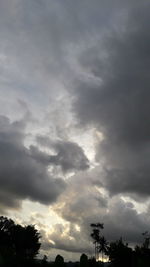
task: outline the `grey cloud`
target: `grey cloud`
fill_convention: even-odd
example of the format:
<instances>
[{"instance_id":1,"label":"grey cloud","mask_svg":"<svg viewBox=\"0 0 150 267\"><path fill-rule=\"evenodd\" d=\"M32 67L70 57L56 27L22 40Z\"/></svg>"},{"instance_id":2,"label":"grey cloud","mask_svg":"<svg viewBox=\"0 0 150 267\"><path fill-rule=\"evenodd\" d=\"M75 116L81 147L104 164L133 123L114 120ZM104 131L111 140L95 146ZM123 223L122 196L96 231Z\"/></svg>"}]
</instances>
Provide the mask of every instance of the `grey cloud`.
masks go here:
<instances>
[{"instance_id":1,"label":"grey cloud","mask_svg":"<svg viewBox=\"0 0 150 267\"><path fill-rule=\"evenodd\" d=\"M104 215L103 219L105 223L105 228L104 232L108 239L111 240L119 239L122 236L125 240L131 244L141 243L143 241L142 238L142 232L146 229L148 228L149 221L150 219L148 214L143 212L138 214L138 213L135 209L130 202L125 203L124 201L118 198L114 198L110 203L109 209L108 213Z\"/></svg>"},{"instance_id":2,"label":"grey cloud","mask_svg":"<svg viewBox=\"0 0 150 267\"><path fill-rule=\"evenodd\" d=\"M97 151L96 159L102 166L93 179L87 173L82 177L75 177L70 180L70 184L66 195L61 195L61 201L54 206L56 212L72 224L77 223L80 227L80 233L88 249L90 241L90 222L104 222L105 227L104 233L108 240L114 240L122 236L125 240L131 244L142 242L142 237L141 233L149 228L150 219L148 211L138 213L131 201L127 203L121 198L126 194L134 197L133 194L137 194L137 201L141 200L138 195L145 197L149 197L150 193L149 178L150 171L149 164L149 154L150 156L149 143L150 126L149 119L150 110L149 101L149 46L150 38L148 26L149 16L149 3L136 4L134 1L135 7L127 17L126 25L122 25L118 32L112 31L109 36L104 41L104 48L101 42L95 45L80 55L79 62L87 73L91 72L92 79L86 83L84 80L76 81L74 92L76 99L73 109L80 123L80 127L92 125L102 132L104 138L98 146ZM60 242L57 233L51 236L56 245L53 246L68 250L70 246L73 251L76 250L70 242L67 243L69 232L66 237ZM103 186L108 190L111 195L102 194L101 188ZM101 197L98 203L96 196ZM73 236L76 240L77 236L73 232Z\"/></svg>"},{"instance_id":3,"label":"grey cloud","mask_svg":"<svg viewBox=\"0 0 150 267\"><path fill-rule=\"evenodd\" d=\"M88 172L79 173L70 178L69 179L67 189L65 192L65 196L63 193L62 195L57 203L53 206L54 210L59 214L66 220L73 223L81 223L82 219L84 218L88 218L90 213L94 216L93 217L97 216L98 210L101 214L106 208L107 210L107 204L108 200L106 195L105 197L100 191L98 187L96 187L92 180L92 176L95 174L91 171L86 171Z\"/></svg>"},{"instance_id":4,"label":"grey cloud","mask_svg":"<svg viewBox=\"0 0 150 267\"><path fill-rule=\"evenodd\" d=\"M149 179L150 167L146 168L146 166L143 166L143 168L129 169L116 169L114 168L109 170L105 170L105 173L103 173L103 186L105 186L109 191L113 195L118 193L119 192L123 192L124 194L128 194L134 198L135 200L144 201L145 198L149 198L150 193L149 186ZM139 195L139 198L136 196Z\"/></svg>"},{"instance_id":5,"label":"grey cloud","mask_svg":"<svg viewBox=\"0 0 150 267\"><path fill-rule=\"evenodd\" d=\"M0 82L2 99L0 108L0 112L11 116L21 114L16 107L16 98L26 101L35 115L40 117L47 110L56 103L56 98L64 93L64 91L72 86L72 81L79 73L78 67L75 62L79 51L85 46L95 40L98 32L111 25L112 19L118 11L118 7L122 7L123 1L113 1L113 2L101 0L102 1L95 0L91 2L90 0L78 1L49 1L45 0L41 1L6 0L2 0L0 4L0 24L1 38L0 53ZM6 96L6 90L10 96L9 102ZM59 111L63 107L59 105ZM71 101L71 97L69 94L69 101ZM65 125L62 122L62 127ZM56 119L54 123L56 126Z\"/></svg>"},{"instance_id":6,"label":"grey cloud","mask_svg":"<svg viewBox=\"0 0 150 267\"><path fill-rule=\"evenodd\" d=\"M103 134L104 139L97 148L96 160L103 165L103 171L92 175L86 172L74 177L68 181L68 188L54 207L58 214L71 223L65 238L56 226L56 233L50 236L55 243L52 247L74 251L85 247L85 251L91 251L92 246L89 235L90 231L90 222L104 221L106 235L109 240L119 238L121 234L130 242L140 241L139 235L149 227L149 214L138 214L131 203L126 203L114 195L122 192L126 194L139 194L146 197L150 195L149 172L149 158L150 154L149 145L150 126L149 119L149 56L150 52L149 17L149 4L147 0L125 1L93 0L73 1L67 0L41 1L1 0L0 5L0 22L1 38L0 47L1 51L0 60L0 85L3 92L1 110L4 115L8 108L10 113L16 112L16 105L11 103L16 97L29 103L38 118L41 109L48 110L47 106L54 105L57 97L58 109L51 124L59 124L60 128L64 127L64 119L57 120L61 108L59 97L68 88L69 99L65 105L68 113L68 102L73 100L71 93L77 99L73 108L80 122L80 126L91 125ZM88 169L89 163L83 150L75 143L67 141L54 142L49 145L49 140L45 141L46 146L53 150L53 155L40 151L35 145L27 149L23 144L25 137L25 121L18 121L11 123L7 117L1 117L0 122L0 191L1 209L6 207L17 208L25 198L47 204L53 203L66 187L65 182L60 179L52 177L48 170L48 165L61 166L64 172ZM102 193L101 188L102 186L109 190L111 197ZM81 227L79 234L75 228L75 222ZM120 14L124 18L123 25L119 18ZM104 31L107 30L108 36L104 39ZM9 102L6 95L6 90L10 94ZM22 105L21 109L25 110L26 106ZM75 87L73 91L67 87ZM47 122L52 119L49 115ZM114 24L117 30L112 29ZM81 69L82 73L77 77ZM73 237L69 241L68 236ZM81 245L79 242L82 236Z\"/></svg>"},{"instance_id":7,"label":"grey cloud","mask_svg":"<svg viewBox=\"0 0 150 267\"><path fill-rule=\"evenodd\" d=\"M41 136L37 136L37 140L40 145L44 146L48 146L52 149L54 150L54 155L47 155L47 158L44 158L45 161L55 165L61 166L63 171L65 172L73 170L84 170L88 168L89 166L89 161L85 154L84 153L83 149L76 143L68 141L52 141L47 137ZM39 156L41 155L36 155Z\"/></svg>"},{"instance_id":8,"label":"grey cloud","mask_svg":"<svg viewBox=\"0 0 150 267\"><path fill-rule=\"evenodd\" d=\"M89 166L89 162L87 158L84 153L83 149L75 143L71 142L62 142L64 141L53 144L55 149L56 149L57 153L57 155L55 156L51 156L50 161L54 164L63 166L62 167L63 171L72 170L84 170L88 168Z\"/></svg>"},{"instance_id":9,"label":"grey cloud","mask_svg":"<svg viewBox=\"0 0 150 267\"><path fill-rule=\"evenodd\" d=\"M80 231L77 230L75 225L73 223L68 225L66 225L64 226L60 224L55 225L53 233L49 235L49 237L53 242L54 243L50 242L49 245L51 248L55 248L71 252L87 253L91 253L92 249L90 243L89 245L84 235L82 233L82 241L81 239L81 235ZM66 231L67 227L69 229ZM65 230L65 235L64 233Z\"/></svg>"},{"instance_id":10,"label":"grey cloud","mask_svg":"<svg viewBox=\"0 0 150 267\"><path fill-rule=\"evenodd\" d=\"M99 83L87 82L79 82L75 92L76 100L74 104L74 108L81 125L94 125L103 135L104 139L97 148L96 160L103 164L106 171L104 184L112 193L127 192L131 192L148 196L150 195L149 176L150 172L149 163L149 158L150 152L149 148L150 122L149 116L150 112L149 98L150 100L149 79L149 74L150 36L148 27L149 23L149 13L150 7L149 3L138 3L134 8L129 11L126 21L118 31L111 31L103 41L103 47L102 42L97 44L81 54L80 63L86 71L89 70L93 76L93 80L99 78Z\"/></svg>"},{"instance_id":11,"label":"grey cloud","mask_svg":"<svg viewBox=\"0 0 150 267\"><path fill-rule=\"evenodd\" d=\"M36 159L37 162L41 163L46 166L48 166L50 163L50 155L46 153L41 151L35 146L31 145L30 148L30 154L33 159Z\"/></svg>"},{"instance_id":12,"label":"grey cloud","mask_svg":"<svg viewBox=\"0 0 150 267\"><path fill-rule=\"evenodd\" d=\"M58 196L65 188L65 182L61 179L57 178L53 178L48 172L47 167L43 163L38 161L33 157L31 155L31 151L25 147L23 143L25 138L24 129L21 121L11 123L8 118L4 117L0 117L0 193L1 203L5 206L13 207L14 206L19 205L19 202L24 199L29 199L33 201L38 201L44 204L49 204L55 201Z\"/></svg>"},{"instance_id":13,"label":"grey cloud","mask_svg":"<svg viewBox=\"0 0 150 267\"><path fill-rule=\"evenodd\" d=\"M120 238L122 236L125 241L132 245L142 242L142 232L149 228L150 219L149 215L149 211L138 213L133 203L129 201L125 202L121 197L121 195L109 198L106 194L102 196L94 185L92 187L90 180L87 181L80 178L81 180L79 187L78 175L77 177L71 178L70 187L68 186L66 193L62 195L58 202L54 206L54 210L63 218L68 222L65 226L61 225L56 225L56 229L54 226L54 231L49 235L49 239L53 241L50 245L53 248L58 248L63 250L76 252L79 251L78 247L83 251L81 248L84 248L84 251L91 254L93 250L92 241L90 237L91 230L90 223L103 222L104 224L104 228L103 233L109 241L113 241ZM98 196L99 194L100 202L98 202L96 196ZM77 224L80 230L76 228ZM82 235L82 239L80 238Z\"/></svg>"},{"instance_id":14,"label":"grey cloud","mask_svg":"<svg viewBox=\"0 0 150 267\"><path fill-rule=\"evenodd\" d=\"M95 36L98 30L103 28L111 24L113 15L112 14L117 12L119 2L117 0L115 5L107 1L101 0L102 1L95 0L91 2L90 0L82 1L62 1L58 0L54 1L30 1L2 0L0 4L1 5L0 12L1 46L1 51L7 56L9 56L9 66L15 67L16 72L13 70L14 77L12 77L12 69L7 68L7 74L10 69L10 81L14 83L18 82L23 90L22 80L28 85L34 90L36 83L36 94L42 87L42 91L46 89L51 90L51 96L56 93L55 89L48 87L47 82L51 76L51 82L55 76L58 80L62 78L62 72L69 80L69 75L74 76L71 72L72 66L70 66L69 50L71 45L75 47L88 41L93 39L93 35ZM23 70L23 74L19 72L22 79L21 81L17 75L20 68ZM3 76L5 76L5 70L2 65ZM39 97L43 98L41 93Z\"/></svg>"}]
</instances>

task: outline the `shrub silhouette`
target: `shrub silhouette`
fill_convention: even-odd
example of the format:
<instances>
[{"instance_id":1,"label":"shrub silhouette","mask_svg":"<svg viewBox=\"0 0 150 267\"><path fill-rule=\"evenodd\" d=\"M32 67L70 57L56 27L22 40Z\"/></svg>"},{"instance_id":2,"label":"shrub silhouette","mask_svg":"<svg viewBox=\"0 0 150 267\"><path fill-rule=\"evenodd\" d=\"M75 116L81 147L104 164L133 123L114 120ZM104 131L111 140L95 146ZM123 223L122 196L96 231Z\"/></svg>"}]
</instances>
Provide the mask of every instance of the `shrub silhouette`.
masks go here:
<instances>
[{"instance_id":1,"label":"shrub silhouette","mask_svg":"<svg viewBox=\"0 0 150 267\"><path fill-rule=\"evenodd\" d=\"M64 262L64 258L60 255L58 254L55 259L55 265L54 263L55 267L64 267L65 266Z\"/></svg>"},{"instance_id":2,"label":"shrub silhouette","mask_svg":"<svg viewBox=\"0 0 150 267\"><path fill-rule=\"evenodd\" d=\"M88 263L88 258L86 254L82 254L80 258L80 267L88 267L89 266Z\"/></svg>"}]
</instances>

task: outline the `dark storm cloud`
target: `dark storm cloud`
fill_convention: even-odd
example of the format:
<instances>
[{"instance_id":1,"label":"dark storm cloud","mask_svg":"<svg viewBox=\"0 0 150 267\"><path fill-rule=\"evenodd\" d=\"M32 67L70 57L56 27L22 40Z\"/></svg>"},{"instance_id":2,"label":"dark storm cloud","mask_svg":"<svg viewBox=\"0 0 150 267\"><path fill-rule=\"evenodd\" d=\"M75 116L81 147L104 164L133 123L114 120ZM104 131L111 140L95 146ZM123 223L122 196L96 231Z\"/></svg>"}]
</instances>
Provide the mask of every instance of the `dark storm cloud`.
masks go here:
<instances>
[{"instance_id":1,"label":"dark storm cloud","mask_svg":"<svg viewBox=\"0 0 150 267\"><path fill-rule=\"evenodd\" d=\"M84 170L88 168L89 168L89 161L84 153L83 149L76 143L68 141L55 141L57 142L52 141L47 137L42 136L38 136L37 138L37 142L41 145L44 146L48 146L54 150L55 155L51 155L47 156L47 158L42 157L44 161L45 159L45 161L55 165L61 166L62 170L65 172L73 170ZM36 157L40 157L39 153Z\"/></svg>"},{"instance_id":2,"label":"dark storm cloud","mask_svg":"<svg viewBox=\"0 0 150 267\"><path fill-rule=\"evenodd\" d=\"M42 124L33 129L28 129L31 134L37 135L37 128L43 134L48 131L43 128L44 123L43 119L47 112L46 127L50 123L59 130L50 137L61 138L62 141L49 142L49 138L39 141L37 146L33 145L28 148L24 146L25 136L25 120L10 122L7 117L0 117L0 211L7 207L18 208L22 200L27 199L45 204L53 204L59 195L60 199L53 206L56 212L69 223L69 227L57 225L52 234L47 238L55 242L49 244L45 235L45 245L69 251L80 251L87 252L92 251L92 243L90 239L90 222L104 222L106 236L110 241L122 236L128 241L132 243L140 241L141 233L149 229L150 220L148 212L138 213L135 209L133 204L124 202L119 194L129 194L139 200L139 195L143 197L150 195L149 166L150 150L149 146L150 126L149 83L150 49L149 17L150 5L147 0L124 1L120 0L75 0L56 0L52 1L42 0L1 0L0 5L0 28L1 34L0 41L0 84L2 104L0 108L2 113L10 114L12 120L14 111L15 117L21 116L18 110L27 111L26 101L37 119L42 112ZM74 129L69 132L70 122L76 123L74 116L69 113L73 97L77 97L74 109L80 122L80 127L92 125L96 130L101 132L104 138L97 147L96 159L101 167L98 172L94 167L92 173L88 172L89 162L82 148L76 143L70 142ZM68 186L65 192L66 184L62 179L54 178L52 174L48 169L49 165L54 167L61 167L64 172L85 170L67 181ZM44 152L39 149L39 142L47 149L52 150L53 154ZM60 105L61 97L67 89L67 101ZM16 102L11 103L12 99L20 98L20 108L16 110ZM110 192L109 197L102 187L106 188ZM107 36L104 40L104 35L107 31ZM63 132L69 131L68 135ZM53 108L57 104L57 108Z\"/></svg>"},{"instance_id":3,"label":"dark storm cloud","mask_svg":"<svg viewBox=\"0 0 150 267\"><path fill-rule=\"evenodd\" d=\"M150 4L143 2L137 4L133 1L135 5L132 11L127 10L127 19L124 25L119 25L116 31L112 30L103 42L96 43L90 48L80 54L79 62L87 75L90 73L92 78L74 83L75 89L74 93L76 100L73 108L80 123L80 127L92 125L103 134L103 139L97 147L96 159L101 165L99 172L94 173L96 167L90 175L88 171L81 177L76 176L70 179L67 193L61 196L61 201L54 206L55 211L66 220L70 223L70 230L60 241L61 231L51 234L50 239L54 241L51 247L59 248L70 251L78 251L74 246L74 239L78 245L78 236L81 235L79 247L86 247L88 252L91 250L90 241L90 223L95 222L103 222L105 226L104 234L108 240L115 240L121 237L131 244L142 242L142 232L149 228L150 219L149 215L149 211L138 213L131 199L131 202L124 201L122 197L125 194L135 197L137 201L141 200L140 196L145 197L150 196L150 183L149 179L150 171L149 163L150 153L149 143L150 129L150 118L149 120L150 108L149 102L150 96L149 84L150 50L149 18ZM71 231L71 225L78 224L80 227L80 232ZM102 184L109 191L111 198L106 193L102 194Z\"/></svg>"},{"instance_id":4,"label":"dark storm cloud","mask_svg":"<svg viewBox=\"0 0 150 267\"><path fill-rule=\"evenodd\" d=\"M65 189L65 182L61 179L51 177L47 170L47 166L41 161L39 162L32 154L32 149L28 149L24 146L25 130L25 122L20 121L11 123L7 117L0 116L0 197L2 205L11 207L19 205L19 201L25 199L29 199L33 201L37 201L45 204L49 204L56 200L57 196Z\"/></svg>"},{"instance_id":5,"label":"dark storm cloud","mask_svg":"<svg viewBox=\"0 0 150 267\"><path fill-rule=\"evenodd\" d=\"M85 71L88 69L95 79L99 78L99 85L92 84L92 81L88 83L81 82L76 90L77 98L75 105L75 111L81 124L84 125L96 125L97 129L102 133L104 138L97 150L96 160L104 162L105 177L104 184L112 193L127 192L131 192L148 196L150 193L150 178L149 180L150 170L149 162L150 154L149 144L150 130L150 107L149 103L150 95L150 91L149 87L150 81L149 75L150 61L150 43L149 20L150 3L140 5L137 5L128 12L126 23L116 31L112 31L103 41L103 46L98 44L93 49L92 47L80 55L80 62Z\"/></svg>"},{"instance_id":6,"label":"dark storm cloud","mask_svg":"<svg viewBox=\"0 0 150 267\"><path fill-rule=\"evenodd\" d=\"M46 101L40 91L45 91L48 95L48 91L51 91L50 97L53 97L60 90L57 85L57 91L48 85L60 80L67 84L67 80L70 80L75 74L72 63L74 55L71 53L79 49L85 43L93 41L93 37L97 36L97 32L111 24L112 18L118 11L118 7L120 1L114 1L112 2L104 0L99 1L97 0L71 1L61 1L63 0L49 1L45 0L41 1L29 0L25 1L21 0L2 0L0 3L0 17L1 43L0 47L3 61L0 67L1 71L3 74L2 84L6 81L8 86L13 84L13 90L17 90L18 86L20 86L23 92L27 85L31 88L33 93L35 97L32 98L32 93L28 98L29 101L39 100L45 103ZM25 90L25 96L28 94ZM37 91L35 95L33 91ZM6 63L7 68L4 67Z\"/></svg>"},{"instance_id":7,"label":"dark storm cloud","mask_svg":"<svg viewBox=\"0 0 150 267\"><path fill-rule=\"evenodd\" d=\"M119 239L122 236L124 240L125 240L131 244L139 243L143 241L142 236L142 232L144 232L144 229L148 229L149 227L150 218L148 212L138 213L131 202L125 202L121 199L117 198L116 199L114 198L110 204L108 213L104 215L103 220L105 224L105 228L104 232L108 239L111 240Z\"/></svg>"},{"instance_id":8,"label":"dark storm cloud","mask_svg":"<svg viewBox=\"0 0 150 267\"><path fill-rule=\"evenodd\" d=\"M59 165L62 167L63 171L74 170L84 170L88 168L89 166L89 162L87 158L84 153L83 149L75 143L71 142L67 141L69 142L59 142L54 144L54 147L57 152L57 155L55 156L51 156L50 158L50 162L52 162L54 164Z\"/></svg>"}]
</instances>

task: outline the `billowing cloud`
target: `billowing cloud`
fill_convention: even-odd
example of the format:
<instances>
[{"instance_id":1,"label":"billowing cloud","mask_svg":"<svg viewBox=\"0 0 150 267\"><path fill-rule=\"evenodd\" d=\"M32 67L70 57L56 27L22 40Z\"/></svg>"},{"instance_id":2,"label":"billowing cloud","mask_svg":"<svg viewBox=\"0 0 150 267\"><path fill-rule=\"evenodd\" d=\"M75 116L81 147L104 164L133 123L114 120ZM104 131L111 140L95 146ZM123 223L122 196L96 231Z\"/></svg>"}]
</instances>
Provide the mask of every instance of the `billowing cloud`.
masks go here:
<instances>
[{"instance_id":1,"label":"billowing cloud","mask_svg":"<svg viewBox=\"0 0 150 267\"><path fill-rule=\"evenodd\" d=\"M32 150L27 148L24 146L25 132L25 122L21 121L16 121L11 123L7 117L1 116L0 119L0 194L1 204L12 207L17 205L21 200L25 199L29 199L33 201L38 201L44 204L49 204L56 200L59 195L65 188L65 182L61 179L52 177L49 173L47 167L43 162L39 162L32 154Z\"/></svg>"},{"instance_id":2,"label":"billowing cloud","mask_svg":"<svg viewBox=\"0 0 150 267\"><path fill-rule=\"evenodd\" d=\"M150 172L149 162L150 154L149 142L150 130L149 116L150 110L149 100L150 96L149 83L150 48L149 19L150 5L147 0L122 1L118 0L78 0L74 1L66 0L44 1L1 0L0 5L0 111L0 143L0 212L7 208L18 208L25 199L42 203L46 205L53 204L51 208L65 220L66 224L56 223L56 227L51 233L44 231L44 223L38 224L44 237L45 251L49 248L68 251L92 253L92 245L89 234L91 230L89 226L91 222L104 222L105 226L104 233L109 240L113 240L122 236L131 243L140 241L141 232L147 230L150 222L149 210L139 212L138 207L140 201L147 206L149 202L150 188L149 176ZM32 112L35 120L26 125L26 121ZM25 213L34 207L30 201ZM25 112L29 113L27 118L21 119ZM64 181L63 176L69 178ZM92 158L92 163L87 159ZM95 153L95 162L93 159Z\"/></svg>"},{"instance_id":3,"label":"billowing cloud","mask_svg":"<svg viewBox=\"0 0 150 267\"><path fill-rule=\"evenodd\" d=\"M105 173L103 180L104 186L113 194L123 192L127 192L149 196L150 194L150 183L149 176L150 172L149 161L150 151L149 147L150 125L149 115L150 111L149 99L150 99L149 80L149 58L150 36L148 28L149 14L150 6L148 2L146 5L142 4L129 11L127 18L117 31L113 31L107 35L101 43L98 42L94 47L91 47L81 54L80 58L80 62L86 72L88 70L93 78L88 82L83 81L78 83L78 87L76 91L76 99L74 108L81 125L94 125L102 135L103 139L97 148L96 160L103 165Z\"/></svg>"},{"instance_id":4,"label":"billowing cloud","mask_svg":"<svg viewBox=\"0 0 150 267\"><path fill-rule=\"evenodd\" d=\"M84 170L88 168L89 166L89 161L84 153L83 149L76 143L68 141L51 141L48 137L44 136L37 136L37 140L40 145L49 147L54 150L54 155L47 155L47 158L44 158L44 154L43 156L42 153L37 153L37 152L34 148L34 155L38 158L45 161L55 165L61 166L62 170L65 172L73 170Z\"/></svg>"},{"instance_id":5,"label":"billowing cloud","mask_svg":"<svg viewBox=\"0 0 150 267\"><path fill-rule=\"evenodd\" d=\"M87 174L88 179L87 180L83 177L75 176L70 179L70 184L67 189L66 194L62 194L58 202L54 206L55 211L64 219L66 220L66 224L56 224L54 227L52 232L47 236L47 242L51 248L58 248L67 251L80 252L84 252L90 255L94 252L90 235L92 230L89 224L99 222L104 223L104 229L102 232L109 241L117 240L121 237L132 246L143 241L142 234L145 230L149 228L150 218L148 209L145 211L138 213L132 201L126 201L119 195L110 198L105 191L102 195L99 190L91 181L90 175ZM91 172L91 176L95 173ZM81 181L79 187L79 180Z\"/></svg>"}]
</instances>

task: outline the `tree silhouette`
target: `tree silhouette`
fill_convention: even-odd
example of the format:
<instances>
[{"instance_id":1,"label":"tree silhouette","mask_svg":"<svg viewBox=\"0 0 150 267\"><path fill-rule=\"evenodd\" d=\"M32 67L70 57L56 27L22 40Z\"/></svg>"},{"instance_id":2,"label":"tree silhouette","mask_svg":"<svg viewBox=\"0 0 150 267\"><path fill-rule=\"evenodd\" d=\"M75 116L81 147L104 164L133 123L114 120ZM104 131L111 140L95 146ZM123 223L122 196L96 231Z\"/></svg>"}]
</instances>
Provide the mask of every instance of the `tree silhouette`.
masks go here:
<instances>
[{"instance_id":1,"label":"tree silhouette","mask_svg":"<svg viewBox=\"0 0 150 267\"><path fill-rule=\"evenodd\" d=\"M104 228L104 224L102 223L95 223L97 224L91 223L90 225L93 229L91 235L91 236L94 240L93 245L94 243L95 249L95 259L97 259L99 255L98 256L99 252L98 250L98 246L100 239L100 229L103 229Z\"/></svg>"},{"instance_id":2,"label":"tree silhouette","mask_svg":"<svg viewBox=\"0 0 150 267\"><path fill-rule=\"evenodd\" d=\"M108 243L103 235L102 238L101 236L99 240L99 244L98 249L100 253L101 251L102 255L102 261L103 263L103 258L105 253L107 256L108 248L109 248Z\"/></svg>"},{"instance_id":3,"label":"tree silhouette","mask_svg":"<svg viewBox=\"0 0 150 267\"><path fill-rule=\"evenodd\" d=\"M141 234L144 236L144 241L142 245L140 246L135 246L134 256L136 263L137 266L149 266L150 258L150 250L149 246L150 240L150 235L148 231L145 232Z\"/></svg>"},{"instance_id":4,"label":"tree silhouette","mask_svg":"<svg viewBox=\"0 0 150 267\"><path fill-rule=\"evenodd\" d=\"M144 240L143 247L147 249L149 248L150 242L150 235L148 231L145 232L141 234L144 236Z\"/></svg>"},{"instance_id":5,"label":"tree silhouette","mask_svg":"<svg viewBox=\"0 0 150 267\"><path fill-rule=\"evenodd\" d=\"M65 266L64 262L64 258L60 255L57 255L55 259L55 264L53 264L57 267L64 267Z\"/></svg>"},{"instance_id":6,"label":"tree silhouette","mask_svg":"<svg viewBox=\"0 0 150 267\"><path fill-rule=\"evenodd\" d=\"M44 255L41 263L43 267L44 266L47 266L47 257L48 259L47 255Z\"/></svg>"},{"instance_id":7,"label":"tree silhouette","mask_svg":"<svg viewBox=\"0 0 150 267\"><path fill-rule=\"evenodd\" d=\"M110 243L110 245L107 251L107 255L109 256L109 260L112 262L113 266L118 267L128 267L132 266L132 249L128 247L128 244L124 244L122 240L122 238L120 238L120 239L114 242Z\"/></svg>"},{"instance_id":8,"label":"tree silhouette","mask_svg":"<svg viewBox=\"0 0 150 267\"><path fill-rule=\"evenodd\" d=\"M30 261L33 260L38 253L41 244L39 242L40 235L33 225L29 225L24 227L20 225L14 223L13 220L9 219L6 217L0 216L0 262L4 265L6 265L13 266L13 262L16 266L23 266L26 261ZM11 261L11 265L9 265L10 263Z\"/></svg>"},{"instance_id":9,"label":"tree silhouette","mask_svg":"<svg viewBox=\"0 0 150 267\"><path fill-rule=\"evenodd\" d=\"M86 254L82 254L80 258L80 267L88 267L88 258Z\"/></svg>"},{"instance_id":10,"label":"tree silhouette","mask_svg":"<svg viewBox=\"0 0 150 267\"><path fill-rule=\"evenodd\" d=\"M40 235L36 229L35 230L34 226L30 225L24 227L20 225L15 225L13 231L13 243L15 250L16 256L19 261L30 260L30 261L33 260L38 253L41 243L40 245L39 241Z\"/></svg>"},{"instance_id":11,"label":"tree silhouette","mask_svg":"<svg viewBox=\"0 0 150 267\"><path fill-rule=\"evenodd\" d=\"M14 224L13 220L9 219L5 218L7 217L0 216L0 263L1 265L8 264L13 260L14 256L14 248L12 244L12 236L11 234L15 224Z\"/></svg>"}]
</instances>

